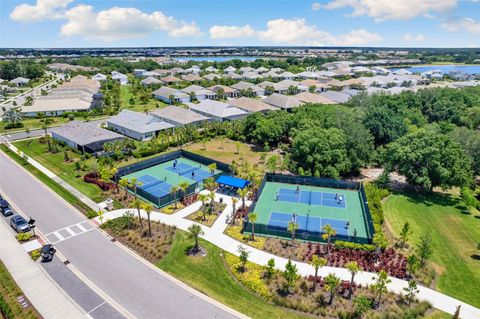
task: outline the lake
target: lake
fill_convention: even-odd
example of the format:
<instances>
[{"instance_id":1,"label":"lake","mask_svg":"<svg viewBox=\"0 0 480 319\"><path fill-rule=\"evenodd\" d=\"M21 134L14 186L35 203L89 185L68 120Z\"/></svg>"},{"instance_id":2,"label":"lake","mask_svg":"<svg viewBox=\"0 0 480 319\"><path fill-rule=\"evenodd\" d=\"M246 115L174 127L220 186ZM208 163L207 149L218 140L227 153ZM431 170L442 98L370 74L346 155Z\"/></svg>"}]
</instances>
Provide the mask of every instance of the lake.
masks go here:
<instances>
[{"instance_id":1,"label":"lake","mask_svg":"<svg viewBox=\"0 0 480 319\"><path fill-rule=\"evenodd\" d=\"M448 73L451 71L459 71L463 73L470 74L480 74L480 65L430 65L428 66L417 66L406 68L404 69L407 69L412 72L417 73L421 73L426 71L435 70L439 70L443 73Z\"/></svg>"},{"instance_id":2,"label":"lake","mask_svg":"<svg viewBox=\"0 0 480 319\"><path fill-rule=\"evenodd\" d=\"M258 57L236 56L228 56L208 57L204 57L192 56L190 57L174 57L174 60L181 61L188 61L209 62L222 62L229 61L234 59L238 59L244 61L253 61L260 58Z\"/></svg>"}]
</instances>

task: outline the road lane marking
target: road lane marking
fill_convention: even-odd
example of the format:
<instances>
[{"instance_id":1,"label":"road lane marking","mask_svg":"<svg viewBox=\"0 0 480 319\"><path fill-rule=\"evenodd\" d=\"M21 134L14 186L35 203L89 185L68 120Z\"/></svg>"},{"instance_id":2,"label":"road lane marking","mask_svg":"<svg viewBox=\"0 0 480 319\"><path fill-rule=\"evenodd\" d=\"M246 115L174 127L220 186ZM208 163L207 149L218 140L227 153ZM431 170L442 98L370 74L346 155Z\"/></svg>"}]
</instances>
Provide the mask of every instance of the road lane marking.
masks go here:
<instances>
[{"instance_id":1,"label":"road lane marking","mask_svg":"<svg viewBox=\"0 0 480 319\"><path fill-rule=\"evenodd\" d=\"M81 224L88 222L89 221L81 221L81 222L71 225L62 228L49 233L44 236L47 237L50 241L51 235L57 236L57 240L51 240L50 243L52 244L56 244L61 242L91 231L95 229L96 228L92 227L87 228ZM77 233L70 228L72 227L76 227L81 231ZM71 236L62 235L60 232L62 231L70 235Z\"/></svg>"},{"instance_id":2,"label":"road lane marking","mask_svg":"<svg viewBox=\"0 0 480 319\"><path fill-rule=\"evenodd\" d=\"M93 308L93 309L87 312L87 314L89 314L96 310L105 304L106 304L106 301L103 302L97 306Z\"/></svg>"}]
</instances>

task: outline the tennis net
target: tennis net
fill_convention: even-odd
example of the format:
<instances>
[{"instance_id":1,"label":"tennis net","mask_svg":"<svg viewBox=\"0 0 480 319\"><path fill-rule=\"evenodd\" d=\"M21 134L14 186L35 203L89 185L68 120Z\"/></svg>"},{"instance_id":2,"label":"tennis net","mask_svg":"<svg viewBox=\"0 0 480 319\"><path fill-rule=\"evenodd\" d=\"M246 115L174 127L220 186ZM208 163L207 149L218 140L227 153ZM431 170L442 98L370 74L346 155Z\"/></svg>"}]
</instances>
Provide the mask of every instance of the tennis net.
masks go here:
<instances>
[{"instance_id":1,"label":"tennis net","mask_svg":"<svg viewBox=\"0 0 480 319\"><path fill-rule=\"evenodd\" d=\"M201 165L193 167L192 167L179 172L178 174L179 176L187 174L195 171L201 169Z\"/></svg>"}]
</instances>

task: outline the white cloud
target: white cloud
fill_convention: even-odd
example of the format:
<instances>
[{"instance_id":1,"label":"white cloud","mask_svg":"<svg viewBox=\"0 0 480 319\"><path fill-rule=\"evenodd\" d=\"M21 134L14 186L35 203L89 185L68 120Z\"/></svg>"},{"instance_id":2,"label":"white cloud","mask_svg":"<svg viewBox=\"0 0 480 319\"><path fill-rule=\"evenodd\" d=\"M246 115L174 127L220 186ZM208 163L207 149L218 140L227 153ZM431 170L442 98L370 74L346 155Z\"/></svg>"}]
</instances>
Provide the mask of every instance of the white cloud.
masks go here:
<instances>
[{"instance_id":1,"label":"white cloud","mask_svg":"<svg viewBox=\"0 0 480 319\"><path fill-rule=\"evenodd\" d=\"M42 20L63 18L63 10L74 0L37 0L36 5L23 4L17 5L14 9L10 14L10 19L15 21L28 22L42 21Z\"/></svg>"},{"instance_id":2,"label":"white cloud","mask_svg":"<svg viewBox=\"0 0 480 319\"><path fill-rule=\"evenodd\" d=\"M255 36L256 32L250 25L240 26L225 26L213 25L209 30L211 39L220 39L235 38L239 38Z\"/></svg>"},{"instance_id":3,"label":"white cloud","mask_svg":"<svg viewBox=\"0 0 480 319\"><path fill-rule=\"evenodd\" d=\"M403 40L407 42L422 42L425 40L425 36L421 34L416 34L405 33L403 36Z\"/></svg>"},{"instance_id":4,"label":"white cloud","mask_svg":"<svg viewBox=\"0 0 480 319\"><path fill-rule=\"evenodd\" d=\"M248 25L243 26L215 26L210 29L210 34L212 39L238 38L255 36L260 40L267 43L271 43L289 45L316 45L320 46L325 45L354 46L358 46L381 41L382 37L378 34L369 32L363 29L353 30L346 34L335 36L326 31L320 30L314 25L308 25L305 19L276 19L267 21L267 28L264 30L257 31Z\"/></svg>"},{"instance_id":5,"label":"white cloud","mask_svg":"<svg viewBox=\"0 0 480 319\"><path fill-rule=\"evenodd\" d=\"M315 11L317 11L321 9L322 7L320 3L316 2L312 4L311 9Z\"/></svg>"},{"instance_id":6,"label":"white cloud","mask_svg":"<svg viewBox=\"0 0 480 319\"><path fill-rule=\"evenodd\" d=\"M441 27L451 32L454 32L464 30L474 34L480 33L480 21L478 21L472 18L466 17L461 19L460 19L443 23Z\"/></svg>"},{"instance_id":7,"label":"white cloud","mask_svg":"<svg viewBox=\"0 0 480 319\"><path fill-rule=\"evenodd\" d=\"M351 16L366 16L374 18L377 22L387 20L402 20L411 19L421 15L431 16L433 12L442 12L454 8L457 4L458 0L375 0L333 0L325 4L316 6L316 9L324 8L329 10L349 7L353 9Z\"/></svg>"}]
</instances>

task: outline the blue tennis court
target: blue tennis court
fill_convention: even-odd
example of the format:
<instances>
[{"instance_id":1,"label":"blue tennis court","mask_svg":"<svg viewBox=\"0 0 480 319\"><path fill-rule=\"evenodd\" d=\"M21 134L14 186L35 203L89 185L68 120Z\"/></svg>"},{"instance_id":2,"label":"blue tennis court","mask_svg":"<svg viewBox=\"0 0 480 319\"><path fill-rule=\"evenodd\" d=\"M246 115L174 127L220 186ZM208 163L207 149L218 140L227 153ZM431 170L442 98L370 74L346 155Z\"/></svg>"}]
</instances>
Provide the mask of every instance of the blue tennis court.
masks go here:
<instances>
[{"instance_id":1,"label":"blue tennis court","mask_svg":"<svg viewBox=\"0 0 480 319\"><path fill-rule=\"evenodd\" d=\"M287 231L289 222L293 221L298 224L298 232L303 233L307 232L312 234L318 236L323 233L322 228L323 227L328 224L335 230L338 236L348 237L349 235L347 225L347 221L340 220L327 218L314 217L312 216L298 215L294 218L292 213L272 212L267 225L267 229L277 231Z\"/></svg>"},{"instance_id":2,"label":"blue tennis court","mask_svg":"<svg viewBox=\"0 0 480 319\"><path fill-rule=\"evenodd\" d=\"M158 179L150 175L144 175L140 177L139 176L138 181L142 183L142 184L139 188L146 192L151 194L151 195L159 197L167 195L170 191L171 187L171 185L164 181Z\"/></svg>"},{"instance_id":3,"label":"blue tennis court","mask_svg":"<svg viewBox=\"0 0 480 319\"><path fill-rule=\"evenodd\" d=\"M214 176L209 171L202 169L202 165L196 166L192 166L185 163L178 163L175 167L171 166L166 168L168 170L172 172L176 173L180 176L183 176L189 179L195 180L196 182L200 182L207 178Z\"/></svg>"},{"instance_id":4,"label":"blue tennis court","mask_svg":"<svg viewBox=\"0 0 480 319\"><path fill-rule=\"evenodd\" d=\"M280 201L291 202L295 202L304 204L309 205L316 205L329 207L336 208L346 208L346 204L345 195L340 194L341 200L337 199L337 194L333 193L323 192L318 192L307 190L301 190L297 191L296 189L280 188L277 193L276 200Z\"/></svg>"}]
</instances>

